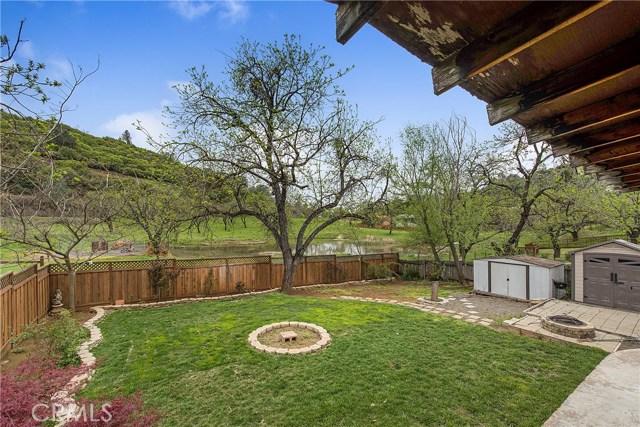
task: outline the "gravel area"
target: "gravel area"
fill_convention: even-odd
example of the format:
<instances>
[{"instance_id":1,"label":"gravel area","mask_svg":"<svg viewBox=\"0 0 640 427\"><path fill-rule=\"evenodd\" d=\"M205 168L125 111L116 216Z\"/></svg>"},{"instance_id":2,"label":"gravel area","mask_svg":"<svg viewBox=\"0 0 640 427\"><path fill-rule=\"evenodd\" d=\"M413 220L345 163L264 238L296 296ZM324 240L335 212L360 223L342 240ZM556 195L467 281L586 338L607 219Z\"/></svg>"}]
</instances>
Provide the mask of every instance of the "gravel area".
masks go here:
<instances>
[{"instance_id":1,"label":"gravel area","mask_svg":"<svg viewBox=\"0 0 640 427\"><path fill-rule=\"evenodd\" d=\"M623 341L618 349L618 351L634 349L640 349L640 339L628 339Z\"/></svg>"},{"instance_id":2,"label":"gravel area","mask_svg":"<svg viewBox=\"0 0 640 427\"><path fill-rule=\"evenodd\" d=\"M505 298L487 296L470 293L461 293L449 295L455 299L439 306L448 310L466 313L474 314L481 317L499 320L507 319L513 317L521 317L523 311L533 305L532 304L512 300Z\"/></svg>"}]
</instances>

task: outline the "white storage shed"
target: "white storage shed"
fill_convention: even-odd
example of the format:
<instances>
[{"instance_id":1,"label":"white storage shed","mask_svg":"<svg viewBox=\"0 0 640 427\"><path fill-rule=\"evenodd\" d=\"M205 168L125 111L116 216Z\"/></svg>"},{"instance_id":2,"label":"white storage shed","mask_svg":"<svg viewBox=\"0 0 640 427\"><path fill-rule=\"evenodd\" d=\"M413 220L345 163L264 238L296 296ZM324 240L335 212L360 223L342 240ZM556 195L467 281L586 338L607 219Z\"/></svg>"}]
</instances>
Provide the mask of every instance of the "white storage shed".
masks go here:
<instances>
[{"instance_id":1,"label":"white storage shed","mask_svg":"<svg viewBox=\"0 0 640 427\"><path fill-rule=\"evenodd\" d=\"M474 290L478 293L503 296L526 301L554 298L554 286L553 281L564 282L564 263L557 261L522 255L524 256L498 256L474 260Z\"/></svg>"}]
</instances>

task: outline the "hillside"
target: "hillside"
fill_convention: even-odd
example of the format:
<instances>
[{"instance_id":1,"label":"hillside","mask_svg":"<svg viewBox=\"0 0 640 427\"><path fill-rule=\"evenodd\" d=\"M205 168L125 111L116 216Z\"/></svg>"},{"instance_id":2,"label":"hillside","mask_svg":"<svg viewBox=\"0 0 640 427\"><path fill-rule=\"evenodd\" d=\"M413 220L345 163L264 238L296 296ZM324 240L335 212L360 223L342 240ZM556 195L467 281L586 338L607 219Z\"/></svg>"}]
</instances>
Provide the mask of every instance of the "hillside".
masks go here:
<instances>
[{"instance_id":1,"label":"hillside","mask_svg":"<svg viewBox=\"0 0 640 427\"><path fill-rule=\"evenodd\" d=\"M97 137L66 125L61 125L57 131L57 135L37 153L41 161L32 161L29 167L31 175L38 173L38 169L48 168L46 160L53 158L56 172L79 184L88 183L97 177L106 173L110 173L128 177L135 177L152 180L167 180L177 169L186 167L184 165L166 155L157 153L110 137ZM2 112L2 123L1 127L3 144L2 157L3 164L11 164L33 146L30 136L30 128L34 128L34 121L30 119L20 119ZM29 186L27 180L18 178L14 184L21 190L28 190Z\"/></svg>"}]
</instances>

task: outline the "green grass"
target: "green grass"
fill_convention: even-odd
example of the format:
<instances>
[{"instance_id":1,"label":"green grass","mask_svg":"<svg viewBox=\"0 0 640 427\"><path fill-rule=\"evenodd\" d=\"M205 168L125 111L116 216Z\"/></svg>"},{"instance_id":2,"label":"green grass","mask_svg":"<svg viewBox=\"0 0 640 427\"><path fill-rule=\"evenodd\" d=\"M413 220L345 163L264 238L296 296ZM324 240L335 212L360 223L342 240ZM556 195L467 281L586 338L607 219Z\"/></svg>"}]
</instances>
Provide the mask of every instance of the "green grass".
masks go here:
<instances>
[{"instance_id":1,"label":"green grass","mask_svg":"<svg viewBox=\"0 0 640 427\"><path fill-rule=\"evenodd\" d=\"M140 309L114 312L100 323L105 339L95 350L96 357L103 360L83 394L95 398L142 391L147 405L157 408L164 414L161 426L400 426L540 426L606 354L602 351L585 347L535 340L397 306L338 300L295 297L277 294L229 301L177 305L162 309ZM332 345L320 353L296 357L266 355L250 349L245 340L251 331L267 323L287 320L307 321L325 327L333 337Z\"/></svg>"}]
</instances>

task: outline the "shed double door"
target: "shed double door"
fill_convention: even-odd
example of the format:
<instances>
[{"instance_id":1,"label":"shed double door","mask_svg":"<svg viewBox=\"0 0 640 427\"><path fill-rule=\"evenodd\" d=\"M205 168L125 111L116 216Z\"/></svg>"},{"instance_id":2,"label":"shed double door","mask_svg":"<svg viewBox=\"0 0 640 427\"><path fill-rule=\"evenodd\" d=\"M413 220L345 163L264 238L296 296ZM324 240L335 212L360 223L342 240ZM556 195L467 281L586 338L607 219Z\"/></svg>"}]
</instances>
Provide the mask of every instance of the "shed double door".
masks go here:
<instances>
[{"instance_id":1,"label":"shed double door","mask_svg":"<svg viewBox=\"0 0 640 427\"><path fill-rule=\"evenodd\" d=\"M631 310L640 311L640 257L634 257L622 255L593 255L584 257L584 302Z\"/></svg>"},{"instance_id":2,"label":"shed double door","mask_svg":"<svg viewBox=\"0 0 640 427\"><path fill-rule=\"evenodd\" d=\"M529 299L526 291L527 279L527 266L502 263L490 262L491 273L491 293L508 296L521 299Z\"/></svg>"}]
</instances>

